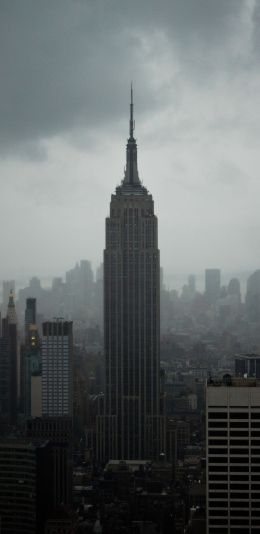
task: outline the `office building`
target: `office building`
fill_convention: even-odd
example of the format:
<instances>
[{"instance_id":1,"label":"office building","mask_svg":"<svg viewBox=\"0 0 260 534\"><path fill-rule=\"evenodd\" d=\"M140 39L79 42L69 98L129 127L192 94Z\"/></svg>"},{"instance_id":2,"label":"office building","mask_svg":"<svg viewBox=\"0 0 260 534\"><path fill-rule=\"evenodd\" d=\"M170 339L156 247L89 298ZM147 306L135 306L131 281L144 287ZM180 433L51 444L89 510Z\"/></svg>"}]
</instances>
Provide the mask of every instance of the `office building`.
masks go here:
<instances>
[{"instance_id":1,"label":"office building","mask_svg":"<svg viewBox=\"0 0 260 534\"><path fill-rule=\"evenodd\" d=\"M2 534L44 534L44 525L49 513L54 509L52 505L53 499L52 494L53 484L52 479L54 472L52 464L51 451L50 445L48 441L38 442L34 442L24 439L5 439L0 440L0 530Z\"/></svg>"},{"instance_id":2,"label":"office building","mask_svg":"<svg viewBox=\"0 0 260 534\"><path fill-rule=\"evenodd\" d=\"M27 420L27 429L26 433L28 438L39 441L49 441L51 445L51 455L53 470L53 477L51 490L53 507L55 509L61 505L70 506L72 501L72 446L73 430L71 417L35 417Z\"/></svg>"},{"instance_id":3,"label":"office building","mask_svg":"<svg viewBox=\"0 0 260 534\"><path fill-rule=\"evenodd\" d=\"M27 298L26 300L25 319L25 339L26 341L29 334L29 331L30 325L36 325L36 299L34 298Z\"/></svg>"},{"instance_id":4,"label":"office building","mask_svg":"<svg viewBox=\"0 0 260 534\"><path fill-rule=\"evenodd\" d=\"M130 135L127 143L125 176L121 184L111 198L110 213L106 220L106 244L104 254L104 340L105 362L105 389L104 414L97 417L97 454L100 459L137 459L158 457L165 447L165 427L161 407L159 344L160 336L160 266L158 245L157 218L154 213L154 204L152 196L142 184L138 175L137 160L137 145L134 136L133 101L131 91L130 120Z\"/></svg>"},{"instance_id":5,"label":"office building","mask_svg":"<svg viewBox=\"0 0 260 534\"><path fill-rule=\"evenodd\" d=\"M205 272L205 294L207 302L211 305L214 305L219 297L220 297L221 275L220 269L206 269Z\"/></svg>"},{"instance_id":6,"label":"office building","mask_svg":"<svg viewBox=\"0 0 260 534\"><path fill-rule=\"evenodd\" d=\"M0 424L5 425L12 425L16 423L17 413L17 320L13 294L11 291L9 298L6 317L2 321L2 330L0 340Z\"/></svg>"},{"instance_id":7,"label":"office building","mask_svg":"<svg viewBox=\"0 0 260 534\"><path fill-rule=\"evenodd\" d=\"M256 534L260 532L260 410L260 380L232 377L225 374L222 380L209 380L206 387L207 442L207 534Z\"/></svg>"},{"instance_id":8,"label":"office building","mask_svg":"<svg viewBox=\"0 0 260 534\"><path fill-rule=\"evenodd\" d=\"M72 322L63 321L63 319L58 319L53 322L43 322L42 351L42 416L57 417L67 416L72 417L73 413L73 339Z\"/></svg>"},{"instance_id":9,"label":"office building","mask_svg":"<svg viewBox=\"0 0 260 534\"><path fill-rule=\"evenodd\" d=\"M41 342L36 321L36 298L26 298L26 305L24 323L25 332L24 341L20 348L20 412L24 414L27 418L32 415L32 407L33 409L33 414L40 416L42 412L41 409L41 399L39 399L39 393L41 393ZM33 398L31 394L32 389L33 385Z\"/></svg>"}]
</instances>

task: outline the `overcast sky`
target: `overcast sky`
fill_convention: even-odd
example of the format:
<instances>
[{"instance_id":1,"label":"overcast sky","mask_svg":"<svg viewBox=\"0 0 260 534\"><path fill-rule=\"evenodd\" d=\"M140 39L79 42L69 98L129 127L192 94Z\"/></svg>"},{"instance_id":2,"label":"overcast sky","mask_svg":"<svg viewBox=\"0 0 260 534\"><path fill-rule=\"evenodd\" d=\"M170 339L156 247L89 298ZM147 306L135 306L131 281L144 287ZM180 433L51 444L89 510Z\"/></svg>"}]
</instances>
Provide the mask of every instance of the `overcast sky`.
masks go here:
<instances>
[{"instance_id":1,"label":"overcast sky","mask_svg":"<svg viewBox=\"0 0 260 534\"><path fill-rule=\"evenodd\" d=\"M260 231L260 149L260 1L254 0L0 0L0 214L1 244L0 278L61 275L82 258L90 259L95 267L102 261L105 223L109 210L110 196L123 177L128 126L130 82L134 83L135 116L140 178L154 196L156 213L159 219L159 244L161 251L161 263L167 273L200 272L206 267L218 267L226 271L254 270L259 267Z\"/></svg>"}]
</instances>

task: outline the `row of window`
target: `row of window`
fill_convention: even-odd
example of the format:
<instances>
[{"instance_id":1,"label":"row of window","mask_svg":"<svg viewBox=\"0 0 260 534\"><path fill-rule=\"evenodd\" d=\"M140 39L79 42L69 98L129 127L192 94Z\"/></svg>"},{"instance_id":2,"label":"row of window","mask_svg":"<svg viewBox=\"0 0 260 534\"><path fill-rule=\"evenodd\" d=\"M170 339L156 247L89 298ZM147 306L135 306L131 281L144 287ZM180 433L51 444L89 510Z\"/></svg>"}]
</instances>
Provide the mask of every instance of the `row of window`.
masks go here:
<instances>
[{"instance_id":1,"label":"row of window","mask_svg":"<svg viewBox=\"0 0 260 534\"><path fill-rule=\"evenodd\" d=\"M247 411L243 412L229 412L229 418L232 419L248 419L249 417L249 413L250 412ZM226 412L209 412L208 415L208 419L227 419L228 417L228 413ZM251 411L251 419L260 419L260 412L255 412Z\"/></svg>"}]
</instances>

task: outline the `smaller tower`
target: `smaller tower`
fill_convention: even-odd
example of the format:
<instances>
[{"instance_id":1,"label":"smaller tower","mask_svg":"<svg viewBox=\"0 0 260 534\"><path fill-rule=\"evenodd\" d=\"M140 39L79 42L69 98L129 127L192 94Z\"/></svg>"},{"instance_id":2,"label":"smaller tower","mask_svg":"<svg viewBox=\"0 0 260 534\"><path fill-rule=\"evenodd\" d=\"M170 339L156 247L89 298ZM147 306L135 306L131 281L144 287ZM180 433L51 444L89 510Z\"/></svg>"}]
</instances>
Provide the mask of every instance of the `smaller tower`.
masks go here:
<instances>
[{"instance_id":1,"label":"smaller tower","mask_svg":"<svg viewBox=\"0 0 260 534\"><path fill-rule=\"evenodd\" d=\"M43 322L42 352L42 413L44 416L55 417L67 416L72 417L73 413L73 350L72 327L73 323L65 321L61 318L51 322Z\"/></svg>"},{"instance_id":2,"label":"smaller tower","mask_svg":"<svg viewBox=\"0 0 260 534\"><path fill-rule=\"evenodd\" d=\"M7 309L7 313L6 317L10 326L12 324L17 324L17 316L15 307L13 290L11 289L9 297L9 300Z\"/></svg>"},{"instance_id":3,"label":"smaller tower","mask_svg":"<svg viewBox=\"0 0 260 534\"><path fill-rule=\"evenodd\" d=\"M9 300L6 317L2 321L2 334L0 340L0 411L0 422L3 424L15 424L17 416L17 319L14 300L14 296L12 291L10 291Z\"/></svg>"}]
</instances>

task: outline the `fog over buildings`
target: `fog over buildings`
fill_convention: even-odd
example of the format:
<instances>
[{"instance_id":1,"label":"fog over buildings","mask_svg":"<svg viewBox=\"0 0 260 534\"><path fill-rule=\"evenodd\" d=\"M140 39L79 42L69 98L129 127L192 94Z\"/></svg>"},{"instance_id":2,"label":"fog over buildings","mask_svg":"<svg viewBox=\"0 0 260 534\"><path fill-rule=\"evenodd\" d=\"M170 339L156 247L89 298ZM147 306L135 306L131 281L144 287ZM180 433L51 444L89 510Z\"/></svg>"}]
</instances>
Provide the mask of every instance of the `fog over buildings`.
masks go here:
<instances>
[{"instance_id":1,"label":"fog over buildings","mask_svg":"<svg viewBox=\"0 0 260 534\"><path fill-rule=\"evenodd\" d=\"M260 158L258 147L260 103L259 42L260 5L258 0L164 0L160 3L155 0L123 2L114 0L95 2L76 0L35 2L31 0L0 0L0 56L1 74L0 97L0 192L1 257L0 279L61 275L81 258L91 259L95 268L101 262L104 245L104 220L107 215L110 193L123 177L126 132L130 82L134 83L137 128L140 147L139 176L153 193L159 218L159 239L162 265L166 273L203 272L206 266L231 272L254 271L259 265L258 253L260 241L258 203L260 188L258 173Z\"/></svg>"}]
</instances>

